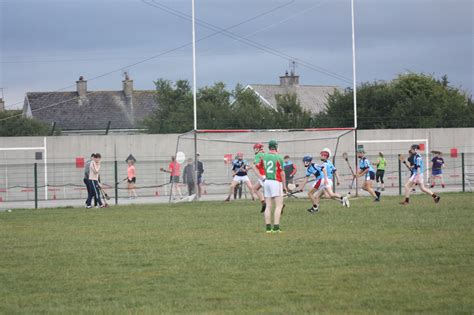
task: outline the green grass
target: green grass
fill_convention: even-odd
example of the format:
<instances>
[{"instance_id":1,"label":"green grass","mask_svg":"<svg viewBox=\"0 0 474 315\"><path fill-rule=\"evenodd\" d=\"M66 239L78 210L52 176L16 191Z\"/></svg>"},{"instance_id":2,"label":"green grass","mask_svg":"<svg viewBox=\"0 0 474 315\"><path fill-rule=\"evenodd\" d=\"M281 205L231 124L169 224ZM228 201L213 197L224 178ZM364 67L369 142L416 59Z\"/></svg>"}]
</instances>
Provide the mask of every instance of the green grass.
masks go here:
<instances>
[{"instance_id":1,"label":"green grass","mask_svg":"<svg viewBox=\"0 0 474 315\"><path fill-rule=\"evenodd\" d=\"M0 313L120 313L229 314L378 313L474 313L474 271L473 194L443 194L441 203L436 205L426 196L414 196L409 207L399 206L400 198L386 197L379 205L366 198L353 200L351 209L341 208L336 202L323 201L321 212L313 216L306 213L308 200L288 200L282 223L283 234L265 234L258 203L242 202L208 202L168 205L124 206L101 210L71 209L15 210L11 213L0 212Z\"/></svg>"}]
</instances>

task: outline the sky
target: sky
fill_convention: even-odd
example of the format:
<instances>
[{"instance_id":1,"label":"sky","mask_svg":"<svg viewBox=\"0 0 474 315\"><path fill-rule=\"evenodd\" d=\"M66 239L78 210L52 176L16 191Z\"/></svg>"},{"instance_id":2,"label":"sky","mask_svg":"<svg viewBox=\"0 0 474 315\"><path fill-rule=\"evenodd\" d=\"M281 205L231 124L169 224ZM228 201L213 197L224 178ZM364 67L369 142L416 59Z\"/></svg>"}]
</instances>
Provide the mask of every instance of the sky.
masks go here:
<instances>
[{"instance_id":1,"label":"sky","mask_svg":"<svg viewBox=\"0 0 474 315\"><path fill-rule=\"evenodd\" d=\"M120 90L124 71L129 71L135 89L154 90L154 81L160 78L174 81L180 79L192 80L191 15L191 0L0 0L0 85L8 109L21 108L26 92L69 90L75 90L75 81L82 75L88 82L88 90ZM296 72L300 77L300 85L335 85L344 88L352 85L351 0L196 0L196 16L200 23L196 25L197 86L201 87L223 81L230 90L237 84L278 84L280 75L290 68L290 60L296 60ZM438 77L447 74L451 84L472 94L474 87L474 0L355 0L355 23L357 83L390 80L405 72L420 72Z\"/></svg>"}]
</instances>

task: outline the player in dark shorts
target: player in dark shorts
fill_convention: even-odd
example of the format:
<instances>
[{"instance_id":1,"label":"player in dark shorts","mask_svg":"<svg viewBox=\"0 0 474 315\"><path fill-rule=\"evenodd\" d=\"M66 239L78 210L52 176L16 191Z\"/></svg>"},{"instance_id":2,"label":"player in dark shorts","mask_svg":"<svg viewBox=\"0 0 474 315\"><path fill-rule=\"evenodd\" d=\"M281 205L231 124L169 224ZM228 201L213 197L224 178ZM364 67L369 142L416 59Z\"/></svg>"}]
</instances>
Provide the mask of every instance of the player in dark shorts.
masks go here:
<instances>
[{"instance_id":1,"label":"player in dark shorts","mask_svg":"<svg viewBox=\"0 0 474 315\"><path fill-rule=\"evenodd\" d=\"M433 188L436 184L436 178L440 178L442 188L445 188L445 185L443 177L443 168L445 167L445 163L441 152L439 151L431 151L436 155L432 158L431 163L431 168L432 174L431 179L431 183L430 187Z\"/></svg>"}]
</instances>

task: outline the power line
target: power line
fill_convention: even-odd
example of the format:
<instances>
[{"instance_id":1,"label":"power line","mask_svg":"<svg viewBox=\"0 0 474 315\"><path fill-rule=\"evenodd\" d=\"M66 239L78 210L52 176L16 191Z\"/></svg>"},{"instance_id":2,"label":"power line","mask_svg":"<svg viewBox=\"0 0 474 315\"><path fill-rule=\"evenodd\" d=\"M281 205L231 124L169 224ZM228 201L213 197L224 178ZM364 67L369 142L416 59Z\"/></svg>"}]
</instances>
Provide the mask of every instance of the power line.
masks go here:
<instances>
[{"instance_id":1,"label":"power line","mask_svg":"<svg viewBox=\"0 0 474 315\"><path fill-rule=\"evenodd\" d=\"M231 28L223 29L200 19L196 19L196 23L208 29L221 32L224 35L245 44L286 60L294 60L299 64L307 68L334 78L347 83L352 83L351 79L327 69L310 63L300 58L298 58L273 48L259 43L255 41L241 36L235 33L228 31ZM185 20L190 21L192 16L152 0L152 3L146 2L146 0L142 0L142 2L171 14Z\"/></svg>"},{"instance_id":2,"label":"power line","mask_svg":"<svg viewBox=\"0 0 474 315\"><path fill-rule=\"evenodd\" d=\"M123 71L135 66L157 58L168 54L186 47L192 45L192 42L190 42L168 50L142 60L122 67L105 73L92 78L87 80L91 81L107 76L114 73ZM196 43L218 35L226 31L226 30L234 28L264 16L289 5L293 3L295 0L291 1L283 4L258 14L245 20L221 30L210 34L206 36L196 40ZM75 86L75 84L73 84L43 95L40 99L44 98L49 95L58 92L71 88ZM23 103L23 100L5 107L5 109L12 108L12 107ZM17 114L6 118L0 119L2 121L14 118L23 115L21 114ZM48 107L51 107L65 103L62 100L62 102L50 104ZM31 112L40 110L44 107L33 110ZM75 96L75 98L66 101L69 101L80 98ZM95 92L88 92L87 95L89 95Z\"/></svg>"}]
</instances>

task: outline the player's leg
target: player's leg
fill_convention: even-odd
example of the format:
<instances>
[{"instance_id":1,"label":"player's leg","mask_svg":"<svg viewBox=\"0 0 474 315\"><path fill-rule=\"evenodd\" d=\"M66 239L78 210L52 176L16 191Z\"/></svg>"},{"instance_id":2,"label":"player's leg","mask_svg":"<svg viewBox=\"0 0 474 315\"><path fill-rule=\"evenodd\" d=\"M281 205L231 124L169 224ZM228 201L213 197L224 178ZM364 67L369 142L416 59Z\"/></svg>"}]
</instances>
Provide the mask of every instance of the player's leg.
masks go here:
<instances>
[{"instance_id":1,"label":"player's leg","mask_svg":"<svg viewBox=\"0 0 474 315\"><path fill-rule=\"evenodd\" d=\"M384 188L384 176L385 170L381 170L380 179L381 185L381 189L382 191L386 190Z\"/></svg>"},{"instance_id":2,"label":"player's leg","mask_svg":"<svg viewBox=\"0 0 474 315\"><path fill-rule=\"evenodd\" d=\"M405 198L403 202L400 203L407 206L409 203L410 194L412 190L412 189L415 185L415 180L414 180L416 175L412 175L408 180L405 185L404 188L404 196Z\"/></svg>"},{"instance_id":3,"label":"player's leg","mask_svg":"<svg viewBox=\"0 0 474 315\"><path fill-rule=\"evenodd\" d=\"M425 187L423 181L421 177L418 182L418 184L420 188L421 191L431 196L435 202L436 203L438 203L440 199L439 195L438 195L434 193L429 189Z\"/></svg>"},{"instance_id":4,"label":"player's leg","mask_svg":"<svg viewBox=\"0 0 474 315\"><path fill-rule=\"evenodd\" d=\"M434 170L432 170L431 179L431 184L430 186L431 188L435 187L436 183L436 176L437 178L436 171Z\"/></svg>"},{"instance_id":5,"label":"player's leg","mask_svg":"<svg viewBox=\"0 0 474 315\"><path fill-rule=\"evenodd\" d=\"M317 191L317 189L313 187L308 193L308 197L309 197L312 203L312 205L307 211L311 213L315 213L318 209L318 203L316 201L315 196L314 196Z\"/></svg>"},{"instance_id":6,"label":"player's leg","mask_svg":"<svg viewBox=\"0 0 474 315\"><path fill-rule=\"evenodd\" d=\"M174 179L175 182L176 190L178 193L180 198L182 198L182 194L179 184L179 178L177 175Z\"/></svg>"},{"instance_id":7,"label":"player's leg","mask_svg":"<svg viewBox=\"0 0 474 315\"><path fill-rule=\"evenodd\" d=\"M265 197L266 206L264 214L264 218L266 227L266 231L267 233L271 233L272 229L271 220L271 214L272 202L272 198L270 197Z\"/></svg>"},{"instance_id":8,"label":"player's leg","mask_svg":"<svg viewBox=\"0 0 474 315\"><path fill-rule=\"evenodd\" d=\"M232 195L235 191L235 189L238 183L238 181L234 179L233 179L229 188L229 192L227 197L225 201L230 201L231 194ZM234 200L236 196L237 195L234 195Z\"/></svg>"},{"instance_id":9,"label":"player's leg","mask_svg":"<svg viewBox=\"0 0 474 315\"><path fill-rule=\"evenodd\" d=\"M243 181L249 190L249 192L251 196L252 201L255 200L254 194L252 193L254 193L254 189L252 184L248 176L244 176L244 180Z\"/></svg>"},{"instance_id":10,"label":"player's leg","mask_svg":"<svg viewBox=\"0 0 474 315\"><path fill-rule=\"evenodd\" d=\"M345 201L344 197L343 197L339 194L333 192L331 185L327 185L326 187L325 185L324 192L325 196L327 195L332 199L337 201L341 203L341 205L345 206Z\"/></svg>"},{"instance_id":11,"label":"player's leg","mask_svg":"<svg viewBox=\"0 0 474 315\"><path fill-rule=\"evenodd\" d=\"M257 195L261 203L261 212L262 214L265 210L266 206L265 199L264 195L261 190L263 190L263 181L262 181L259 179L257 183L254 186L253 185L255 194Z\"/></svg>"},{"instance_id":12,"label":"player's leg","mask_svg":"<svg viewBox=\"0 0 474 315\"><path fill-rule=\"evenodd\" d=\"M275 201L274 223L273 228L273 232L277 232L277 233L281 232L280 227L280 223L281 215L283 207L283 196L278 196L273 198L274 202Z\"/></svg>"},{"instance_id":13,"label":"player's leg","mask_svg":"<svg viewBox=\"0 0 474 315\"><path fill-rule=\"evenodd\" d=\"M443 177L442 171L439 175L439 176L441 183L442 188L445 188L444 175Z\"/></svg>"},{"instance_id":14,"label":"player's leg","mask_svg":"<svg viewBox=\"0 0 474 315\"><path fill-rule=\"evenodd\" d=\"M374 197L377 201L381 193L374 191L374 190L372 186L372 182L373 182L370 178L366 178L363 189L365 190L373 197Z\"/></svg>"},{"instance_id":15,"label":"player's leg","mask_svg":"<svg viewBox=\"0 0 474 315\"><path fill-rule=\"evenodd\" d=\"M377 190L379 190L381 188L379 184L380 180L380 170L377 170L376 174L375 172L375 181L377 184Z\"/></svg>"}]
</instances>

